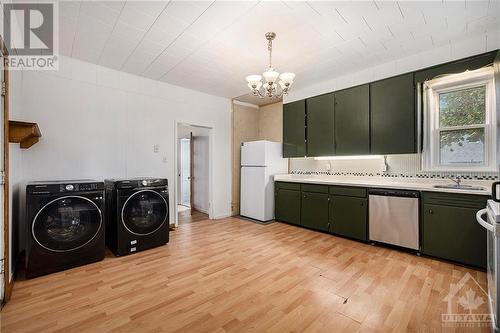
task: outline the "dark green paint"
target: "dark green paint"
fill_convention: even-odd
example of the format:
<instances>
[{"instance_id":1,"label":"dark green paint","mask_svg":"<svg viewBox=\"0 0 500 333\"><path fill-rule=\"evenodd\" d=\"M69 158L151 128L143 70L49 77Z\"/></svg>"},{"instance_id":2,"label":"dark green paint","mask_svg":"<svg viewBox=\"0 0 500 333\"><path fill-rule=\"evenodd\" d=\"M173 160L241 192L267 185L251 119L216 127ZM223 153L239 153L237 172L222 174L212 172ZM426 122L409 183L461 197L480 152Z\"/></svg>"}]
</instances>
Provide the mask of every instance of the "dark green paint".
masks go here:
<instances>
[{"instance_id":1,"label":"dark green paint","mask_svg":"<svg viewBox=\"0 0 500 333\"><path fill-rule=\"evenodd\" d=\"M329 213L329 195L324 193L302 192L301 219L301 225L313 229L323 231L328 231L329 227L328 215Z\"/></svg>"},{"instance_id":2,"label":"dark green paint","mask_svg":"<svg viewBox=\"0 0 500 333\"><path fill-rule=\"evenodd\" d=\"M283 157L304 157L306 154L305 131L305 100L301 100L283 105Z\"/></svg>"},{"instance_id":3,"label":"dark green paint","mask_svg":"<svg viewBox=\"0 0 500 333\"><path fill-rule=\"evenodd\" d=\"M478 210L486 206L487 197L482 196L423 192L422 217L422 252L428 255L451 260L464 264L477 266L482 268L486 267L486 230L477 223L475 214Z\"/></svg>"},{"instance_id":4,"label":"dark green paint","mask_svg":"<svg viewBox=\"0 0 500 333\"><path fill-rule=\"evenodd\" d=\"M335 122L334 126L335 142L335 149L336 155L347 155L370 154L369 103L369 84L365 85L359 86L335 92L334 94L335 100Z\"/></svg>"},{"instance_id":5,"label":"dark green paint","mask_svg":"<svg viewBox=\"0 0 500 333\"><path fill-rule=\"evenodd\" d=\"M421 83L427 80L434 78L439 75L448 74L454 74L463 72L467 70L473 70L481 68L490 64L494 61L497 51L494 51L487 53L463 59L456 61L438 65L415 72L415 83Z\"/></svg>"},{"instance_id":6,"label":"dark green paint","mask_svg":"<svg viewBox=\"0 0 500 333\"><path fill-rule=\"evenodd\" d=\"M275 188L275 220L283 222L292 223L290 224L300 225L301 213L301 192L297 190L283 189L279 188Z\"/></svg>"},{"instance_id":7,"label":"dark green paint","mask_svg":"<svg viewBox=\"0 0 500 333\"><path fill-rule=\"evenodd\" d=\"M413 73L395 77L384 80L375 82L370 85L371 134L371 154L393 154L416 153L417 147L417 127L415 101L415 92L413 78Z\"/></svg>"},{"instance_id":8,"label":"dark green paint","mask_svg":"<svg viewBox=\"0 0 500 333\"><path fill-rule=\"evenodd\" d=\"M364 241L367 241L367 224L368 202L366 198L353 197L333 195L334 196L330 196L330 213L329 217L330 223L330 230L332 233Z\"/></svg>"},{"instance_id":9,"label":"dark green paint","mask_svg":"<svg viewBox=\"0 0 500 333\"><path fill-rule=\"evenodd\" d=\"M330 186L329 193L332 194L346 196L358 197L362 197L363 198L367 196L367 192L366 188L357 187L337 186Z\"/></svg>"},{"instance_id":10,"label":"dark green paint","mask_svg":"<svg viewBox=\"0 0 500 333\"><path fill-rule=\"evenodd\" d=\"M304 192L309 192L324 193L328 193L329 191L329 186L327 185L309 184L302 184L301 186L301 190Z\"/></svg>"},{"instance_id":11,"label":"dark green paint","mask_svg":"<svg viewBox=\"0 0 500 333\"><path fill-rule=\"evenodd\" d=\"M307 117L307 156L329 156L334 155L335 152L334 145L334 93L326 94L306 99Z\"/></svg>"},{"instance_id":12,"label":"dark green paint","mask_svg":"<svg viewBox=\"0 0 500 333\"><path fill-rule=\"evenodd\" d=\"M287 189L300 191L301 187L300 183L286 182L275 182L275 188L283 189Z\"/></svg>"}]
</instances>

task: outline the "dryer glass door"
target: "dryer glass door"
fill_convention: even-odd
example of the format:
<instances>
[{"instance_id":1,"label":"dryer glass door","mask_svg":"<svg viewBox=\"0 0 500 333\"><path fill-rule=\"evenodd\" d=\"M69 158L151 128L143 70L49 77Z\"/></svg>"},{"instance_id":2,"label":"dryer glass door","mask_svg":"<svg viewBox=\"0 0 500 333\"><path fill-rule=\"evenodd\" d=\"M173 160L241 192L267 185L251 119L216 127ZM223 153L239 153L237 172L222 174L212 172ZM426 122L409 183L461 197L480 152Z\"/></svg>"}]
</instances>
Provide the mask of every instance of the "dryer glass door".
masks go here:
<instances>
[{"instance_id":1,"label":"dryer glass door","mask_svg":"<svg viewBox=\"0 0 500 333\"><path fill-rule=\"evenodd\" d=\"M121 215L123 224L128 231L137 235L145 235L153 233L163 225L167 219L168 215L168 204L163 196L156 192L151 190L143 190L133 194L128 198L123 206Z\"/></svg>"},{"instance_id":2,"label":"dryer glass door","mask_svg":"<svg viewBox=\"0 0 500 333\"><path fill-rule=\"evenodd\" d=\"M102 218L101 211L95 203L85 197L75 196L68 196L53 200L47 204L38 212L33 221L32 228L32 234L36 242L41 246L48 250L58 252L62 252L74 250L83 246L91 241L98 233L102 224Z\"/></svg>"}]
</instances>

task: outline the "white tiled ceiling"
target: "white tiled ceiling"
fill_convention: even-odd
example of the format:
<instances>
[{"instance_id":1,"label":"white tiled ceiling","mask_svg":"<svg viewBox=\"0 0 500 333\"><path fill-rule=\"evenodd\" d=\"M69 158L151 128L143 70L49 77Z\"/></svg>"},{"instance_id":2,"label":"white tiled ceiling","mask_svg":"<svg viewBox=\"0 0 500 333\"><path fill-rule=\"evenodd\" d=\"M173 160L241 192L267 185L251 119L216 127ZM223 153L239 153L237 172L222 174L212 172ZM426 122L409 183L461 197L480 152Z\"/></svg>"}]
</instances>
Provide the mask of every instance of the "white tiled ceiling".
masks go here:
<instances>
[{"instance_id":1,"label":"white tiled ceiling","mask_svg":"<svg viewBox=\"0 0 500 333\"><path fill-rule=\"evenodd\" d=\"M297 73L296 86L305 85L447 44L452 45L464 39L479 35L485 35L485 50L488 39L500 39L500 0L467 1L402 1L398 2L380 1L351 2L319 1L108 1L60 1L60 52L64 55L154 79L229 98L246 93L245 75L264 71L267 64L267 46L264 34L268 31L275 31L277 36L274 46L274 64L278 71L291 71Z\"/></svg>"}]
</instances>

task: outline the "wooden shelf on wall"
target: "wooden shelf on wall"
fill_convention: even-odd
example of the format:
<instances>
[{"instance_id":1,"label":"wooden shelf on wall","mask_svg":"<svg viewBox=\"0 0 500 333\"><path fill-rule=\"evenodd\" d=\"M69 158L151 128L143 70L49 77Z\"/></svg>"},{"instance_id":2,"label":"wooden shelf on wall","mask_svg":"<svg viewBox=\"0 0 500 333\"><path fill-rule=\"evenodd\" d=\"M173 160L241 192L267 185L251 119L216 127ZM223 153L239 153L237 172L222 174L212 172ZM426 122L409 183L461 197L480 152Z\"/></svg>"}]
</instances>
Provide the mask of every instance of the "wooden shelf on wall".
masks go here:
<instances>
[{"instance_id":1,"label":"wooden shelf on wall","mask_svg":"<svg viewBox=\"0 0 500 333\"><path fill-rule=\"evenodd\" d=\"M23 149L31 148L30 147L38 142L40 137L41 137L41 133L37 123L24 122L16 121L9 121L9 143L20 143L20 147Z\"/></svg>"}]
</instances>

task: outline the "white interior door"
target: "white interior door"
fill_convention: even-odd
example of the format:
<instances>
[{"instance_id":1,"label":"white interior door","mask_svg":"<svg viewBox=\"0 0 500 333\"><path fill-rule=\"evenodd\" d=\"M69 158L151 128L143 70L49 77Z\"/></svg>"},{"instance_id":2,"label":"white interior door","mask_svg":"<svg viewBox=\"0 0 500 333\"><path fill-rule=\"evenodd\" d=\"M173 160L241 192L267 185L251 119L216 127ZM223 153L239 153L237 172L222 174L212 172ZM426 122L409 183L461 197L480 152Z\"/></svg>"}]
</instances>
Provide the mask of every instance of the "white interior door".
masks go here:
<instances>
[{"instance_id":1,"label":"white interior door","mask_svg":"<svg viewBox=\"0 0 500 333\"><path fill-rule=\"evenodd\" d=\"M192 207L196 210L208 214L209 212L209 136L193 136L193 160L192 171L193 169L192 178L194 192L192 196Z\"/></svg>"},{"instance_id":2,"label":"white interior door","mask_svg":"<svg viewBox=\"0 0 500 333\"><path fill-rule=\"evenodd\" d=\"M190 139L184 138L180 140L180 204L186 206L190 207L191 203L190 202L190 181L191 177L190 170Z\"/></svg>"}]
</instances>

